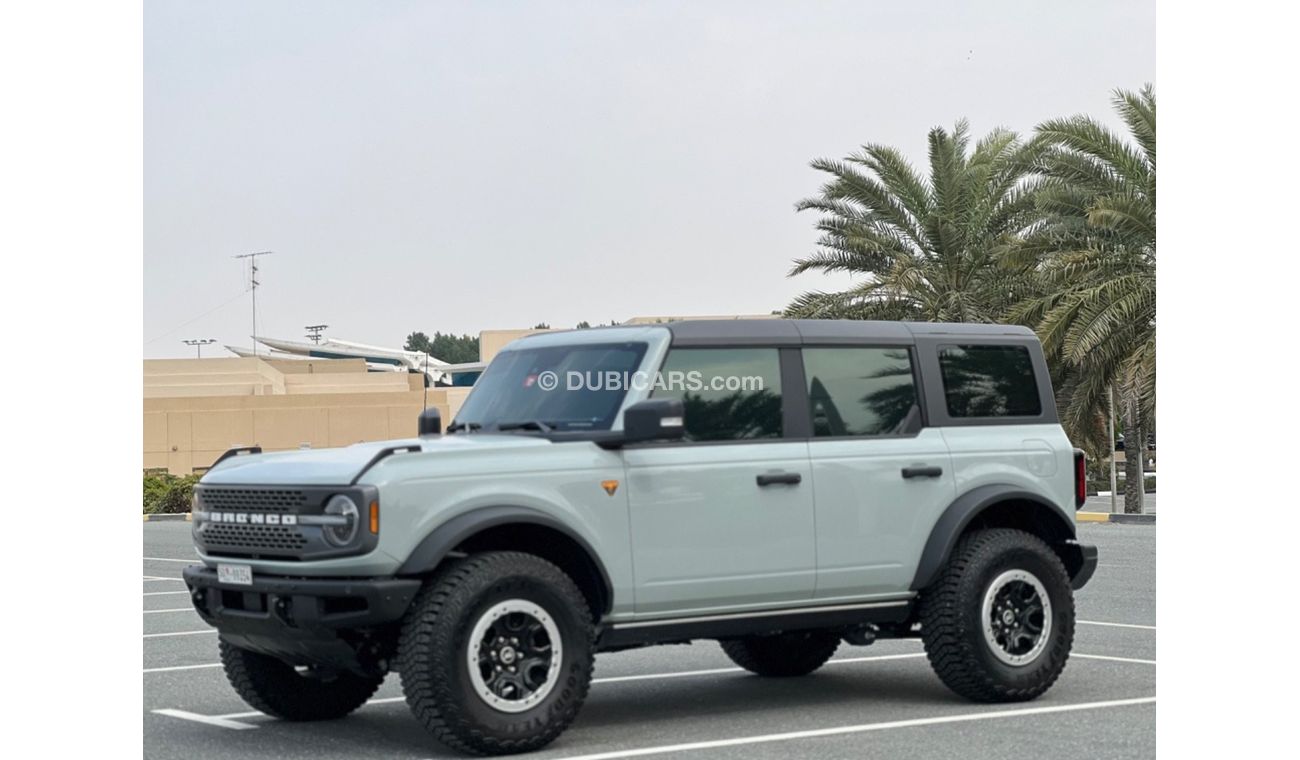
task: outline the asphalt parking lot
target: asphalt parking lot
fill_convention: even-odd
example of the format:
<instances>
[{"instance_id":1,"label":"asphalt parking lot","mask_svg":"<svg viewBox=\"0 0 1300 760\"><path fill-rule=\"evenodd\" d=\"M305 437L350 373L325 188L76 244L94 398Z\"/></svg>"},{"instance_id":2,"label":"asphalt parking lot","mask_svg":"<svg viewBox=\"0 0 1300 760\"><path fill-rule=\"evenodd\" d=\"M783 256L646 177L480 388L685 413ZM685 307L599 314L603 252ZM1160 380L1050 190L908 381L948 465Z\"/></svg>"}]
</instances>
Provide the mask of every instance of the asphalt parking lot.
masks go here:
<instances>
[{"instance_id":1,"label":"asphalt parking lot","mask_svg":"<svg viewBox=\"0 0 1300 760\"><path fill-rule=\"evenodd\" d=\"M806 678L767 680L737 670L713 641L598 655L592 691L574 726L537 757L556 758L640 756L758 758L921 758L1030 756L1099 759L1155 756L1156 676L1155 526L1080 524L1080 538L1100 546L1100 566L1092 582L1076 595L1079 623L1071 662L1053 689L1035 702L1007 705L977 705L954 696L933 675L916 641L884 641L869 647L842 646L830 664ZM307 724L283 723L251 710L235 696L216 663L216 636L191 609L180 573L193 556L187 522L144 523L144 749L150 758L422 758L455 756L431 741L406 710L396 676L389 677L371 702L344 720Z\"/></svg>"}]
</instances>

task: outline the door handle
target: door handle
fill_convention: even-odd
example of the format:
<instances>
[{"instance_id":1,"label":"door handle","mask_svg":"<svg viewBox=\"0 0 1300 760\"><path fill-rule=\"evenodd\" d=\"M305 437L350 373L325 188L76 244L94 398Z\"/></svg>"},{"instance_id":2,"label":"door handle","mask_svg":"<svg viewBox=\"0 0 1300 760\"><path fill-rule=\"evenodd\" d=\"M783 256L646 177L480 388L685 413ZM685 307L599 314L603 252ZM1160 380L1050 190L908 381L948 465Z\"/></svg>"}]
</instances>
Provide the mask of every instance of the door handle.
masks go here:
<instances>
[{"instance_id":1,"label":"door handle","mask_svg":"<svg viewBox=\"0 0 1300 760\"><path fill-rule=\"evenodd\" d=\"M761 487L776 484L786 484L795 485L800 483L802 479L801 474L797 473L773 473L769 474L761 474L756 477L757 485Z\"/></svg>"},{"instance_id":2,"label":"door handle","mask_svg":"<svg viewBox=\"0 0 1300 760\"><path fill-rule=\"evenodd\" d=\"M906 479L921 477L930 478L942 476L942 468L937 466L913 466L911 467L904 467L901 471L902 477Z\"/></svg>"}]
</instances>

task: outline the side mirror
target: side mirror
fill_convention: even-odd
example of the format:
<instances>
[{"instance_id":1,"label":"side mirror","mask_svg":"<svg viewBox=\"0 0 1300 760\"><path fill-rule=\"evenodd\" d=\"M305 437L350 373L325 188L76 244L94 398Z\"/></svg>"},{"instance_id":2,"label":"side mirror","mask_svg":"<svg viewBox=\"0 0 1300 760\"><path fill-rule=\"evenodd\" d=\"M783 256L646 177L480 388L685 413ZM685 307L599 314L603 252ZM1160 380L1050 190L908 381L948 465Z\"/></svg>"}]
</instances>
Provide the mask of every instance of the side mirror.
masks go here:
<instances>
[{"instance_id":1,"label":"side mirror","mask_svg":"<svg viewBox=\"0 0 1300 760\"><path fill-rule=\"evenodd\" d=\"M634 404L624 411L623 422L623 443L631 443L658 440L680 440L684 435L684 406L682 400L672 399L651 399Z\"/></svg>"},{"instance_id":2,"label":"side mirror","mask_svg":"<svg viewBox=\"0 0 1300 760\"><path fill-rule=\"evenodd\" d=\"M435 436L441 434L442 430L442 425L440 411L435 407L423 410L418 418L418 435L422 437Z\"/></svg>"}]
</instances>

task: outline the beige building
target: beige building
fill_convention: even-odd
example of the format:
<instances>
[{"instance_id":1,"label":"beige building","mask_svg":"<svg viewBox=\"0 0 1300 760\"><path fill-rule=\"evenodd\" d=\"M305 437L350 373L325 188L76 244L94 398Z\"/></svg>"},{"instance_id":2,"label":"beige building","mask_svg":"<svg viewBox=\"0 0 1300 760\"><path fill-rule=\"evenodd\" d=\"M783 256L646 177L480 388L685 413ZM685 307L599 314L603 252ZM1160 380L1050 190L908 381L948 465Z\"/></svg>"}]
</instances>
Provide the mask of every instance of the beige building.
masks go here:
<instances>
[{"instance_id":1,"label":"beige building","mask_svg":"<svg viewBox=\"0 0 1300 760\"><path fill-rule=\"evenodd\" d=\"M146 471L164 471L178 475L204 471L222 453L233 446L257 445L268 451L343 446L358 442L414 436L425 399L422 374L367 372L364 360L269 360L258 358L214 358L144 361L144 441L143 464ZM427 398L429 406L438 408L447 422L455 415L470 388L429 388Z\"/></svg>"},{"instance_id":2,"label":"beige building","mask_svg":"<svg viewBox=\"0 0 1300 760\"><path fill-rule=\"evenodd\" d=\"M629 319L621 324L633 325L656 324L679 321L722 320L755 320L780 319L781 315L777 312L768 314L746 315L674 315L652 316L640 316Z\"/></svg>"},{"instance_id":3,"label":"beige building","mask_svg":"<svg viewBox=\"0 0 1300 760\"><path fill-rule=\"evenodd\" d=\"M345 446L359 442L411 437L417 434L417 417L426 406L438 408L446 425L457 415L470 387L423 388L423 375L398 372L368 372L364 359L278 359L242 357L236 358L145 360L143 372L144 438L143 469L180 475L204 471L225 451L236 446L257 445L268 451ZM489 362L509 341L547 329L484 330L480 334L480 361ZM650 324L686 319L765 319L775 315L705 317L693 316L636 317L624 324Z\"/></svg>"},{"instance_id":4,"label":"beige building","mask_svg":"<svg viewBox=\"0 0 1300 760\"><path fill-rule=\"evenodd\" d=\"M418 414L427 406L439 409L445 426L457 415L470 387L423 387L423 375L398 372L369 372L363 359L274 359L246 357L201 359L145 360L143 373L144 435L143 467L147 471L164 471L178 475L204 471L225 451L235 446L256 445L267 451L335 447L360 442L416 436ZM510 340L544 330L488 330L480 333L480 361L490 361Z\"/></svg>"}]
</instances>

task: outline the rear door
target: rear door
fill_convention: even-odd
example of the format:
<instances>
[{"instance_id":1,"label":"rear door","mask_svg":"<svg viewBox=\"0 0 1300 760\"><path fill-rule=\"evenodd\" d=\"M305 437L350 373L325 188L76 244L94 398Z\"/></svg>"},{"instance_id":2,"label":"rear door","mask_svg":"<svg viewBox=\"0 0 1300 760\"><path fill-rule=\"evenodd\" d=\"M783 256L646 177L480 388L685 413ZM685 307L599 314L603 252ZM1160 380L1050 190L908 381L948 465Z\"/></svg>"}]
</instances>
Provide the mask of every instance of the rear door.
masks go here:
<instances>
[{"instance_id":1,"label":"rear door","mask_svg":"<svg viewBox=\"0 0 1300 760\"><path fill-rule=\"evenodd\" d=\"M687 614L766 607L809 600L812 596L815 573L813 494L807 441L787 439L783 396L793 390L783 386L781 352L797 356L797 351L767 347L670 348L652 398L681 398L685 405L686 441L625 447L635 580L636 614L678 613Z\"/></svg>"},{"instance_id":2,"label":"rear door","mask_svg":"<svg viewBox=\"0 0 1300 760\"><path fill-rule=\"evenodd\" d=\"M839 346L803 348L803 384L811 419L809 451L812 465L817 529L817 579L814 597L820 600L895 595L908 589L931 528L956 495L949 451L941 430L925 427L914 352L909 346Z\"/></svg>"},{"instance_id":3,"label":"rear door","mask_svg":"<svg viewBox=\"0 0 1300 760\"><path fill-rule=\"evenodd\" d=\"M987 485L1003 485L1033 493L1056 505L1065 519L1074 520L1073 448L1059 423L1046 363L1037 339L1030 334L1022 336L973 337L958 335L941 335L918 339L922 361L929 364L924 371L931 421L941 428L952 455L958 493Z\"/></svg>"}]
</instances>

